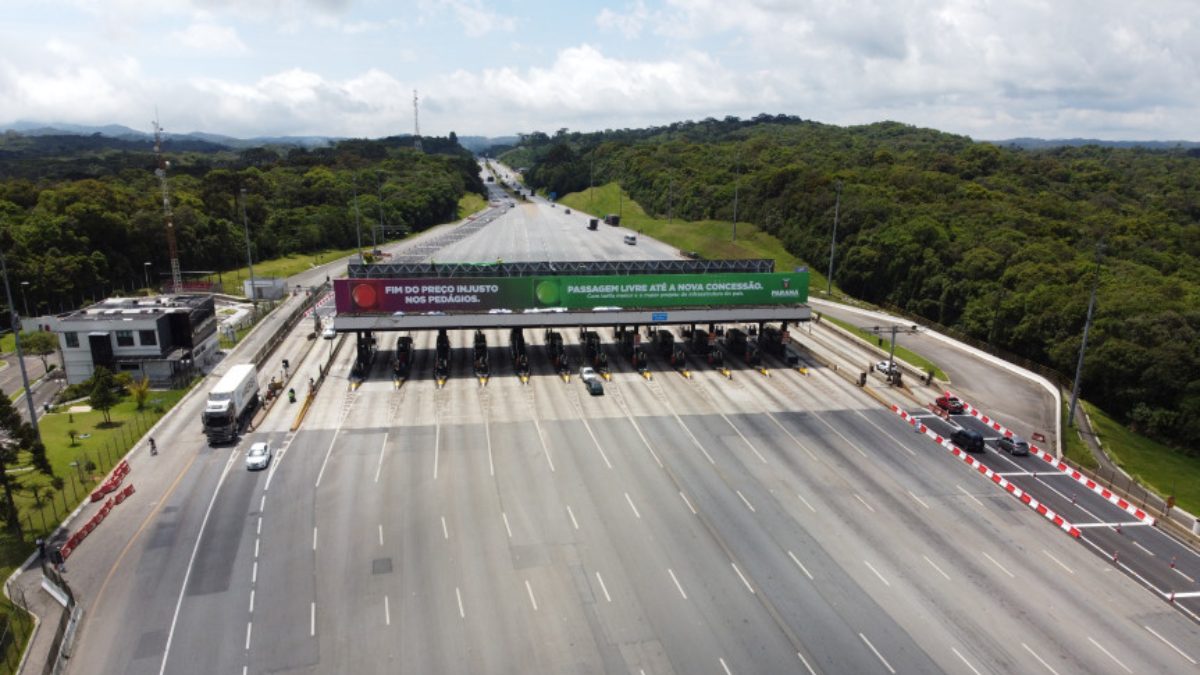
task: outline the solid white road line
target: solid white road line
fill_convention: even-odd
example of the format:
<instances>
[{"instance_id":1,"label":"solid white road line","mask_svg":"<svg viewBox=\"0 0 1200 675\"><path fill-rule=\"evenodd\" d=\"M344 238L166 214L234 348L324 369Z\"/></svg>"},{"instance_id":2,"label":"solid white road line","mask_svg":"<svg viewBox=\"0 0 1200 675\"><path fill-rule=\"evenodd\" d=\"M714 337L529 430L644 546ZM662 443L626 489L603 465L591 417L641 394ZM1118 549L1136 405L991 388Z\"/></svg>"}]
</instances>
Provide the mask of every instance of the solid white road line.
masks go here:
<instances>
[{"instance_id":1,"label":"solid white road line","mask_svg":"<svg viewBox=\"0 0 1200 675\"><path fill-rule=\"evenodd\" d=\"M628 418L639 437L660 468L665 468L661 460L645 436L634 418L630 414Z\"/></svg>"},{"instance_id":2,"label":"solid white road line","mask_svg":"<svg viewBox=\"0 0 1200 675\"><path fill-rule=\"evenodd\" d=\"M816 513L815 509L803 496L798 493L796 493L801 502L811 511L814 513Z\"/></svg>"},{"instance_id":3,"label":"solid white road line","mask_svg":"<svg viewBox=\"0 0 1200 675\"><path fill-rule=\"evenodd\" d=\"M378 535L379 545L383 547L383 533L382 524L378 524Z\"/></svg>"},{"instance_id":4,"label":"solid white road line","mask_svg":"<svg viewBox=\"0 0 1200 675\"><path fill-rule=\"evenodd\" d=\"M719 413L726 422L752 451L759 458L762 463L767 463L766 459L759 451L740 430L737 426L732 423L724 413Z\"/></svg>"},{"instance_id":5,"label":"solid white road line","mask_svg":"<svg viewBox=\"0 0 1200 675\"><path fill-rule=\"evenodd\" d=\"M608 469L612 469L613 467L602 447L598 439L595 435L591 427L586 418L581 418L586 430L592 441L595 447L599 453Z\"/></svg>"},{"instance_id":6,"label":"solid white road line","mask_svg":"<svg viewBox=\"0 0 1200 675\"><path fill-rule=\"evenodd\" d=\"M803 444L787 429L775 417L770 411L764 411L768 418L772 420L793 442L807 453L815 461L819 461L817 456L813 451Z\"/></svg>"},{"instance_id":7,"label":"solid white road line","mask_svg":"<svg viewBox=\"0 0 1200 675\"><path fill-rule=\"evenodd\" d=\"M864 563L886 586L890 587L890 584L884 576L868 561L864 560Z\"/></svg>"},{"instance_id":8,"label":"solid white road line","mask_svg":"<svg viewBox=\"0 0 1200 675\"><path fill-rule=\"evenodd\" d=\"M640 520L641 517L629 494L625 491L624 495L635 516Z\"/></svg>"},{"instance_id":9,"label":"solid white road line","mask_svg":"<svg viewBox=\"0 0 1200 675\"><path fill-rule=\"evenodd\" d=\"M1133 671L1118 659L1093 638L1089 636L1088 639L1092 644L1116 663L1120 666L1128 673L1132 674Z\"/></svg>"},{"instance_id":10,"label":"solid white road line","mask_svg":"<svg viewBox=\"0 0 1200 675\"><path fill-rule=\"evenodd\" d=\"M484 421L485 439L487 449L489 466L489 476L495 476L494 465L494 461L491 441L490 436L490 424L486 416Z\"/></svg>"},{"instance_id":11,"label":"solid white road line","mask_svg":"<svg viewBox=\"0 0 1200 675\"><path fill-rule=\"evenodd\" d=\"M950 648L954 653L961 661L968 666L975 675L981 675L980 671L977 670L956 648L952 647Z\"/></svg>"},{"instance_id":12,"label":"solid white road line","mask_svg":"<svg viewBox=\"0 0 1200 675\"><path fill-rule=\"evenodd\" d=\"M956 488L965 495L977 503L978 505L983 506L983 504L980 500L970 493L960 485L956 484Z\"/></svg>"},{"instance_id":13,"label":"solid white road line","mask_svg":"<svg viewBox=\"0 0 1200 675\"><path fill-rule=\"evenodd\" d=\"M723 669L726 675L733 675L723 658L719 657L719 662Z\"/></svg>"},{"instance_id":14,"label":"solid white road line","mask_svg":"<svg viewBox=\"0 0 1200 675\"><path fill-rule=\"evenodd\" d=\"M383 462L386 451L388 436L388 432L385 432L378 462L377 469L374 479L374 482L378 483L380 476Z\"/></svg>"},{"instance_id":15,"label":"solid white road line","mask_svg":"<svg viewBox=\"0 0 1200 675\"><path fill-rule=\"evenodd\" d=\"M318 529L315 525L313 529L312 546L312 551L317 551Z\"/></svg>"},{"instance_id":16,"label":"solid white road line","mask_svg":"<svg viewBox=\"0 0 1200 675\"><path fill-rule=\"evenodd\" d=\"M598 570L595 575L603 593L607 601L611 603L612 599L601 576Z\"/></svg>"},{"instance_id":17,"label":"solid white road line","mask_svg":"<svg viewBox=\"0 0 1200 675\"><path fill-rule=\"evenodd\" d=\"M533 419L534 425L548 465L551 472L555 472L555 468L547 445L538 419L535 416Z\"/></svg>"},{"instance_id":18,"label":"solid white road line","mask_svg":"<svg viewBox=\"0 0 1200 675\"><path fill-rule=\"evenodd\" d=\"M245 644L245 650L249 650L251 642L252 626L252 622L248 622L247 625Z\"/></svg>"},{"instance_id":19,"label":"solid white road line","mask_svg":"<svg viewBox=\"0 0 1200 675\"><path fill-rule=\"evenodd\" d=\"M1074 574L1074 571L1069 567L1063 563L1050 553L1047 550L1043 549L1044 554L1070 574Z\"/></svg>"},{"instance_id":20,"label":"solid white road line","mask_svg":"<svg viewBox=\"0 0 1200 675\"><path fill-rule=\"evenodd\" d=\"M950 577L938 566L930 559L926 556L923 556L924 560L931 566L948 581L950 580Z\"/></svg>"},{"instance_id":21,"label":"solid white road line","mask_svg":"<svg viewBox=\"0 0 1200 675\"><path fill-rule=\"evenodd\" d=\"M673 581L681 595L684 600L687 600L687 596L682 587L671 568L668 568L668 572Z\"/></svg>"},{"instance_id":22,"label":"solid white road line","mask_svg":"<svg viewBox=\"0 0 1200 675\"><path fill-rule=\"evenodd\" d=\"M533 608L536 612L538 610L538 606L529 580L525 579L525 585Z\"/></svg>"},{"instance_id":23,"label":"solid white road line","mask_svg":"<svg viewBox=\"0 0 1200 675\"><path fill-rule=\"evenodd\" d=\"M1153 629L1147 625L1143 625L1144 628L1187 660L1193 665L1197 665L1197 661L1190 656Z\"/></svg>"},{"instance_id":24,"label":"solid white road line","mask_svg":"<svg viewBox=\"0 0 1200 675\"><path fill-rule=\"evenodd\" d=\"M856 493L854 493L855 498L859 500L870 512L874 513L875 509L868 504L861 496Z\"/></svg>"},{"instance_id":25,"label":"solid white road line","mask_svg":"<svg viewBox=\"0 0 1200 675\"><path fill-rule=\"evenodd\" d=\"M339 428L335 430L320 469L316 480L314 484L314 488L318 488L320 484L324 472L328 462L339 432L340 432L340 425Z\"/></svg>"},{"instance_id":26,"label":"solid white road line","mask_svg":"<svg viewBox=\"0 0 1200 675\"><path fill-rule=\"evenodd\" d=\"M449 536L448 533L448 529L445 517L441 516L440 518L443 531L444 539L448 540Z\"/></svg>"},{"instance_id":27,"label":"solid white road line","mask_svg":"<svg viewBox=\"0 0 1200 675\"><path fill-rule=\"evenodd\" d=\"M736 563L731 562L732 567L748 590L753 594L756 594L753 588L750 583L740 570L736 564Z\"/></svg>"},{"instance_id":28,"label":"solid white road line","mask_svg":"<svg viewBox=\"0 0 1200 675\"><path fill-rule=\"evenodd\" d=\"M735 489L735 491L749 510L752 512L756 512L754 507L748 500L740 491Z\"/></svg>"},{"instance_id":29,"label":"solid white road line","mask_svg":"<svg viewBox=\"0 0 1200 675\"><path fill-rule=\"evenodd\" d=\"M390 625L390 609L389 598L385 593L384 600L385 625Z\"/></svg>"},{"instance_id":30,"label":"solid white road line","mask_svg":"<svg viewBox=\"0 0 1200 675\"><path fill-rule=\"evenodd\" d=\"M570 506L567 504L566 508L574 529L579 530L580 528L575 516Z\"/></svg>"},{"instance_id":31,"label":"solid white road line","mask_svg":"<svg viewBox=\"0 0 1200 675\"><path fill-rule=\"evenodd\" d=\"M1015 575L1008 570L1000 563L993 558L988 554L986 552L982 552L983 555L997 567L1001 570L1011 578L1015 578Z\"/></svg>"},{"instance_id":32,"label":"solid white road line","mask_svg":"<svg viewBox=\"0 0 1200 675\"><path fill-rule=\"evenodd\" d=\"M511 528L505 512L502 512L502 516L503 522L509 539L511 539L513 536Z\"/></svg>"},{"instance_id":33,"label":"solid white road line","mask_svg":"<svg viewBox=\"0 0 1200 675\"><path fill-rule=\"evenodd\" d=\"M787 552L789 556L793 561L810 580L813 580L813 576L811 574L795 555L792 551L788 550Z\"/></svg>"},{"instance_id":34,"label":"solid white road line","mask_svg":"<svg viewBox=\"0 0 1200 675\"><path fill-rule=\"evenodd\" d=\"M1048 670L1055 675L1059 675L1055 670L1025 643L1021 643L1023 648L1033 656L1040 663Z\"/></svg>"},{"instance_id":35,"label":"solid white road line","mask_svg":"<svg viewBox=\"0 0 1200 675\"><path fill-rule=\"evenodd\" d=\"M883 664L892 675L895 675L896 672L890 664L874 646L864 634L860 632L859 635L864 642Z\"/></svg>"},{"instance_id":36,"label":"solid white road line","mask_svg":"<svg viewBox=\"0 0 1200 675\"><path fill-rule=\"evenodd\" d=\"M804 657L801 652L797 652L798 657L809 673L811 675L817 675L815 671L812 667Z\"/></svg>"},{"instance_id":37,"label":"solid white road line","mask_svg":"<svg viewBox=\"0 0 1200 675\"><path fill-rule=\"evenodd\" d=\"M435 452L433 464L433 478L435 481L438 477L438 468L440 448L440 423L435 419Z\"/></svg>"},{"instance_id":38,"label":"solid white road line","mask_svg":"<svg viewBox=\"0 0 1200 675\"><path fill-rule=\"evenodd\" d=\"M460 588L456 586L456 595L460 617L465 619L465 611L462 599Z\"/></svg>"},{"instance_id":39,"label":"solid white road line","mask_svg":"<svg viewBox=\"0 0 1200 675\"><path fill-rule=\"evenodd\" d=\"M1133 541L1134 545L1141 549L1142 551L1151 556L1157 556L1154 552L1148 549L1136 541Z\"/></svg>"},{"instance_id":40,"label":"solid white road line","mask_svg":"<svg viewBox=\"0 0 1200 675\"><path fill-rule=\"evenodd\" d=\"M684 492L680 491L679 493L681 497L693 515L698 515L696 510L687 497Z\"/></svg>"},{"instance_id":41,"label":"solid white road line","mask_svg":"<svg viewBox=\"0 0 1200 675\"><path fill-rule=\"evenodd\" d=\"M908 493L914 500L926 509L930 509L929 505L922 500L909 489Z\"/></svg>"},{"instance_id":42,"label":"solid white road line","mask_svg":"<svg viewBox=\"0 0 1200 675\"><path fill-rule=\"evenodd\" d=\"M315 636L315 601L313 601L310 606L310 636Z\"/></svg>"},{"instance_id":43,"label":"solid white road line","mask_svg":"<svg viewBox=\"0 0 1200 675\"><path fill-rule=\"evenodd\" d=\"M1177 567L1173 567L1172 569L1179 575L1185 579L1190 583L1195 583L1195 579L1183 572Z\"/></svg>"}]
</instances>

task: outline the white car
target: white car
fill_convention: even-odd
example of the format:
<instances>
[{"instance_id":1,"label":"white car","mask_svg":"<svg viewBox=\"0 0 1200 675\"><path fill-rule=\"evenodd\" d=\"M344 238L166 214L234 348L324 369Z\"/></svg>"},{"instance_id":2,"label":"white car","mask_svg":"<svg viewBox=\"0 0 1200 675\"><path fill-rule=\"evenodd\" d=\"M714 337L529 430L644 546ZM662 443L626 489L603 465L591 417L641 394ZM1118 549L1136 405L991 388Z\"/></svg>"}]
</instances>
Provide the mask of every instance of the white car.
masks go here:
<instances>
[{"instance_id":1,"label":"white car","mask_svg":"<svg viewBox=\"0 0 1200 675\"><path fill-rule=\"evenodd\" d=\"M583 366L580 370L580 378L585 381L596 379L598 376L596 372L593 367L587 366Z\"/></svg>"},{"instance_id":2,"label":"white car","mask_svg":"<svg viewBox=\"0 0 1200 675\"><path fill-rule=\"evenodd\" d=\"M270 464L272 457L272 451L269 443L265 442L257 442L252 444L246 456L246 465L248 470L259 470L266 469Z\"/></svg>"},{"instance_id":3,"label":"white car","mask_svg":"<svg viewBox=\"0 0 1200 675\"><path fill-rule=\"evenodd\" d=\"M337 335L336 330L332 326L328 326L323 330L322 334L322 338L330 340L334 339Z\"/></svg>"},{"instance_id":4,"label":"white car","mask_svg":"<svg viewBox=\"0 0 1200 675\"><path fill-rule=\"evenodd\" d=\"M888 375L899 369L894 362L886 361L880 361L875 364L875 369L881 373Z\"/></svg>"}]
</instances>

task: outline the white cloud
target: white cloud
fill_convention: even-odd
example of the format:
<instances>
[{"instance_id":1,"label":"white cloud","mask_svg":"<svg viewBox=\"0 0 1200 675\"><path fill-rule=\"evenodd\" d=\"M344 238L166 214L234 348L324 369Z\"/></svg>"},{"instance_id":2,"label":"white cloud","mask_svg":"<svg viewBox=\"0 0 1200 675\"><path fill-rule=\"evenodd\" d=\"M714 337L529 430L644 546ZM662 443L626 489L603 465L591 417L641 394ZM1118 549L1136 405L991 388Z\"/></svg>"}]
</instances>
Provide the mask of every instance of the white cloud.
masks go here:
<instances>
[{"instance_id":1,"label":"white cloud","mask_svg":"<svg viewBox=\"0 0 1200 675\"><path fill-rule=\"evenodd\" d=\"M188 48L198 51L214 54L233 55L245 53L249 50L239 37L237 31L231 27L219 25L206 21L191 24L185 29L171 33L169 38Z\"/></svg>"},{"instance_id":2,"label":"white cloud","mask_svg":"<svg viewBox=\"0 0 1200 675\"><path fill-rule=\"evenodd\" d=\"M627 13L615 12L606 7L596 16L596 24L603 29L615 29L628 39L638 38L646 22L651 17L642 0L637 0Z\"/></svg>"},{"instance_id":3,"label":"white cloud","mask_svg":"<svg viewBox=\"0 0 1200 675\"><path fill-rule=\"evenodd\" d=\"M482 0L420 0L421 13L425 19L449 11L467 36L475 38L483 36L493 31L511 31L515 29L516 21L512 16L503 15L485 7Z\"/></svg>"}]
</instances>

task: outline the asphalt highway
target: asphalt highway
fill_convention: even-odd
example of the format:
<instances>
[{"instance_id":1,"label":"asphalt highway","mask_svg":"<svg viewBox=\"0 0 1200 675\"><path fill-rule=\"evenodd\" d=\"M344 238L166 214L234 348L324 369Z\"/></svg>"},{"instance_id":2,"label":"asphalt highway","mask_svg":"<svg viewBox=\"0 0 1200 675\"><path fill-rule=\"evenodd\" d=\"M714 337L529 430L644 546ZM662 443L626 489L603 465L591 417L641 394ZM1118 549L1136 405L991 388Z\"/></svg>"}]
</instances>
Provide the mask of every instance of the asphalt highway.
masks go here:
<instances>
[{"instance_id":1,"label":"asphalt highway","mask_svg":"<svg viewBox=\"0 0 1200 675\"><path fill-rule=\"evenodd\" d=\"M737 368L731 380L700 366L686 379L653 355L649 380L627 367L602 329L614 373L602 396L588 396L579 380L552 373L540 331L526 331L534 374L526 385L511 373L506 332L487 331L492 368L485 387L470 373L470 333L452 333L452 375L442 388L431 376L434 335L418 333L414 374L399 386L390 377L394 335L380 336L380 353L362 386L351 384L352 337L342 344L303 424L292 432L298 408L279 403L234 447L207 449L192 416L163 427L181 470L160 476L126 512L139 526L104 567L103 583L83 593L89 616L71 672L170 673L777 673L1177 673L1198 671L1200 629L1192 621L912 428L873 398L825 368L804 375L778 366L769 377ZM486 259L595 259L650 251L648 239L626 247L611 227L589 233L581 220L540 203L516 207L435 257L440 261L487 251ZM309 340L305 322L284 344L301 383L331 356L338 341ZM243 450L257 440L270 440L277 454L267 471L246 471ZM78 553L80 565L104 560L91 540ZM582 356L575 331L563 331L574 363Z\"/></svg>"}]
</instances>

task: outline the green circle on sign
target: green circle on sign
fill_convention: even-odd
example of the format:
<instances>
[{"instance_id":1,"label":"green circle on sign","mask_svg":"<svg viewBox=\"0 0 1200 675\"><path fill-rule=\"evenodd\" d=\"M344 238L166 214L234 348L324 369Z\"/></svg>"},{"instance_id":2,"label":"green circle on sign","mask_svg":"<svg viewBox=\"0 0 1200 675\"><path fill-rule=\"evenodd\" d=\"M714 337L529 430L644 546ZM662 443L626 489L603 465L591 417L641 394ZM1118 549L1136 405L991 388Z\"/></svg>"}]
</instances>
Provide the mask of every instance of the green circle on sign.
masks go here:
<instances>
[{"instance_id":1,"label":"green circle on sign","mask_svg":"<svg viewBox=\"0 0 1200 675\"><path fill-rule=\"evenodd\" d=\"M556 281L548 280L538 283L536 290L536 297L541 304L551 306L559 304L559 288Z\"/></svg>"}]
</instances>

